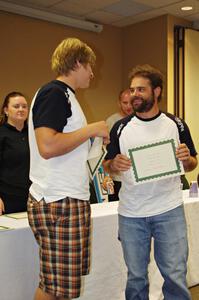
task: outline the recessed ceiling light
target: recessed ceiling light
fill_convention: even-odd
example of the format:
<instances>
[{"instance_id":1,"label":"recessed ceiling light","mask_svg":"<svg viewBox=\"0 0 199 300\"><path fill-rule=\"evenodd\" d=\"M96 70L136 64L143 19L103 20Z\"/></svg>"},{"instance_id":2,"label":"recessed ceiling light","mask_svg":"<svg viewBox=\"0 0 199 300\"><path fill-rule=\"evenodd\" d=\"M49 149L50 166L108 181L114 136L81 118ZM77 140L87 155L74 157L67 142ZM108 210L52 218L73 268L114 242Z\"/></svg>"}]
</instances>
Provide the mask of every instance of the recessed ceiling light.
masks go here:
<instances>
[{"instance_id":1,"label":"recessed ceiling light","mask_svg":"<svg viewBox=\"0 0 199 300\"><path fill-rule=\"evenodd\" d=\"M192 10L194 8L191 6L185 6L180 8L182 9L180 10L187 11Z\"/></svg>"}]
</instances>

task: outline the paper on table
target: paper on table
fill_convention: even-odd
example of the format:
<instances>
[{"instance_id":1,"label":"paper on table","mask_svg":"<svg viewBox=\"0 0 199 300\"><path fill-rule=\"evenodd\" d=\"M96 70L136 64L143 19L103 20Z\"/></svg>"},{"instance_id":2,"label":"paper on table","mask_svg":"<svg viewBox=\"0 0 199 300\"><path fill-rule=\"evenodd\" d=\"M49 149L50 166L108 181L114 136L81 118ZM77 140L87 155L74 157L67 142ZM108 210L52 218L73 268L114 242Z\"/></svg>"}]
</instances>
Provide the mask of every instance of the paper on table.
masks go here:
<instances>
[{"instance_id":1,"label":"paper on table","mask_svg":"<svg viewBox=\"0 0 199 300\"><path fill-rule=\"evenodd\" d=\"M18 213L5 214L7 215L4 215L10 218L17 219L23 219L27 218L27 212L20 212Z\"/></svg>"},{"instance_id":2,"label":"paper on table","mask_svg":"<svg viewBox=\"0 0 199 300\"><path fill-rule=\"evenodd\" d=\"M0 224L0 231L12 230L10 229L13 229L5 226L1 226Z\"/></svg>"},{"instance_id":3,"label":"paper on table","mask_svg":"<svg viewBox=\"0 0 199 300\"><path fill-rule=\"evenodd\" d=\"M129 149L129 153L132 164L132 172L134 179L134 184L140 184L145 182L158 180L169 177L173 177L178 175L184 174L183 164L176 157L175 153L176 147L176 143L173 138L169 140L160 141L131 149Z\"/></svg>"},{"instance_id":4,"label":"paper on table","mask_svg":"<svg viewBox=\"0 0 199 300\"><path fill-rule=\"evenodd\" d=\"M92 145L89 153L87 162L89 171L91 178L93 178L94 177L104 158L106 154L106 151L104 147L103 146L103 139L99 137L96 137Z\"/></svg>"}]
</instances>

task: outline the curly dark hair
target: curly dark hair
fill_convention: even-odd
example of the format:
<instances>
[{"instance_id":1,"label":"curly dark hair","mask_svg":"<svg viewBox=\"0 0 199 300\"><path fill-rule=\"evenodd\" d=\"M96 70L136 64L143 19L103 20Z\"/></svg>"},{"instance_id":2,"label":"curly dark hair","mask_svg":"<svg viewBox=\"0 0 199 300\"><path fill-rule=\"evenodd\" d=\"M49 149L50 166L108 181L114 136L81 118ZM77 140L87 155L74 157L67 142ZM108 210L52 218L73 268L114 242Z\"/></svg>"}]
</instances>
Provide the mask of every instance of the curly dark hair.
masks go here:
<instances>
[{"instance_id":1,"label":"curly dark hair","mask_svg":"<svg viewBox=\"0 0 199 300\"><path fill-rule=\"evenodd\" d=\"M163 76L161 72L157 69L148 64L143 64L145 65L139 65L132 69L129 75L129 79L131 80L136 77L142 77L148 79L153 90L158 87L162 88L161 89L160 96L159 94L158 101L160 101L161 100L163 87Z\"/></svg>"}]
</instances>

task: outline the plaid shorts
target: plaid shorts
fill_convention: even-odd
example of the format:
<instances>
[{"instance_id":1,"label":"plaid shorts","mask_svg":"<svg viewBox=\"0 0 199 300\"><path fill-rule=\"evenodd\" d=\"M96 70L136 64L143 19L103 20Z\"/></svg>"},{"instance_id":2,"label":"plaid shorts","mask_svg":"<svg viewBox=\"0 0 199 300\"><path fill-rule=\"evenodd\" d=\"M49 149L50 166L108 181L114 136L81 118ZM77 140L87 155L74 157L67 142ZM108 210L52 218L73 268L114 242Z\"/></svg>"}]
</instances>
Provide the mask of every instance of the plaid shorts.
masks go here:
<instances>
[{"instance_id":1,"label":"plaid shorts","mask_svg":"<svg viewBox=\"0 0 199 300\"><path fill-rule=\"evenodd\" d=\"M90 260L90 205L89 201L84 201L67 197L64 199L51 203L47 203L43 200L38 202L30 195L28 202L28 217L30 226L39 245L40 253L40 281L39 286L43 291L56 297L75 298L80 297L81 283L81 276L89 274Z\"/></svg>"}]
</instances>

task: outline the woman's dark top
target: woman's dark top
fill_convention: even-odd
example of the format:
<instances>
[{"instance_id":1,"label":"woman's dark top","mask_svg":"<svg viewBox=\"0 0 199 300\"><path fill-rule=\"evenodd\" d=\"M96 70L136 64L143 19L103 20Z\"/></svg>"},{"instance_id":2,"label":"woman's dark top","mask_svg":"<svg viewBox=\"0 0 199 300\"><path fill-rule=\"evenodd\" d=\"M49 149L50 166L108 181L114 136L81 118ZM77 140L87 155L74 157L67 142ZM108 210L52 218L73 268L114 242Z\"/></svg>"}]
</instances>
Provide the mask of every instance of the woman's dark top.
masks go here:
<instances>
[{"instance_id":1,"label":"woman's dark top","mask_svg":"<svg viewBox=\"0 0 199 300\"><path fill-rule=\"evenodd\" d=\"M15 127L7 123L0 126L0 197L4 200L3 195L13 196L17 197L27 197L30 184L29 175L29 171L30 159L29 154L28 133L28 129L25 125L22 131L18 131Z\"/></svg>"}]
</instances>

